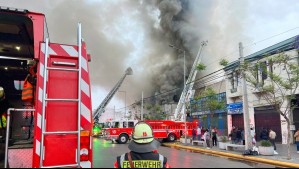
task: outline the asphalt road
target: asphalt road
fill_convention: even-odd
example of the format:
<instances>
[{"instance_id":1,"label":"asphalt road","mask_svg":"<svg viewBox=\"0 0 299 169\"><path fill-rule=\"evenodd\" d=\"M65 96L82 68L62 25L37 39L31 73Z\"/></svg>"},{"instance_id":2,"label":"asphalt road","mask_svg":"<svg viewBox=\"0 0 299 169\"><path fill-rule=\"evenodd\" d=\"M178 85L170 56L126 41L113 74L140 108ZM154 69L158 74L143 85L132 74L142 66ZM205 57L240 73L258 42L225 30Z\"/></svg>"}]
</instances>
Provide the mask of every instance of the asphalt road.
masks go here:
<instances>
[{"instance_id":1,"label":"asphalt road","mask_svg":"<svg viewBox=\"0 0 299 169\"><path fill-rule=\"evenodd\" d=\"M241 161L234 160L221 157L217 157L188 151L175 149L174 148L160 147L158 150L161 154L168 158L168 161L172 168L275 168L275 166L268 165L262 164L258 164L249 162ZM117 156L118 156L129 151L128 148L128 144L123 145L119 144L112 144L111 141L106 141L98 138L94 138L93 153L94 158L93 163L93 168L112 168Z\"/></svg>"}]
</instances>

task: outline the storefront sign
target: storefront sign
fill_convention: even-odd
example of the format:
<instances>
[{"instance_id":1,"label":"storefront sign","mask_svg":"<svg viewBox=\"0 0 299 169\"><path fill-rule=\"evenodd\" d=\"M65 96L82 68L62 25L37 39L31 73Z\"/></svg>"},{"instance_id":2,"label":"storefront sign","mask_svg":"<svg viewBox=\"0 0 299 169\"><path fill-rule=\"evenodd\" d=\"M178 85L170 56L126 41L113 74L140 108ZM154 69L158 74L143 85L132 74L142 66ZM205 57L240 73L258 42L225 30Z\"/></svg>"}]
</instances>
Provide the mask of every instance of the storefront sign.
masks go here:
<instances>
[{"instance_id":1,"label":"storefront sign","mask_svg":"<svg viewBox=\"0 0 299 169\"><path fill-rule=\"evenodd\" d=\"M227 108L228 112L228 114L243 114L243 103L241 102L237 102L239 103L234 103L228 104Z\"/></svg>"}]
</instances>

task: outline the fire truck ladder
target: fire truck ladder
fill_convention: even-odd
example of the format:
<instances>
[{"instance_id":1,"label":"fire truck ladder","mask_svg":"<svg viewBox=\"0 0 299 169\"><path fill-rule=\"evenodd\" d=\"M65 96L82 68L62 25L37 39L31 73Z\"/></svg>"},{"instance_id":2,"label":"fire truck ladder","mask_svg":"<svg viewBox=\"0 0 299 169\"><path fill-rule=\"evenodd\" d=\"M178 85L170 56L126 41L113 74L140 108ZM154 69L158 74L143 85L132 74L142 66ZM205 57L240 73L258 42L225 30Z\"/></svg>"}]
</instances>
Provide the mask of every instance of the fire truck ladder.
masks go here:
<instances>
[{"instance_id":1,"label":"fire truck ladder","mask_svg":"<svg viewBox=\"0 0 299 169\"><path fill-rule=\"evenodd\" d=\"M98 124L99 118L105 110L105 108L108 104L114 95L118 90L123 82L127 75L132 75L133 73L132 69L129 66L125 72L125 73L122 77L114 87L109 93L106 97L98 107L95 111L93 115L93 118L96 124L97 122Z\"/></svg>"},{"instance_id":2,"label":"fire truck ladder","mask_svg":"<svg viewBox=\"0 0 299 169\"><path fill-rule=\"evenodd\" d=\"M49 38L46 38L45 53L45 58L44 79L44 86L42 102L42 117L41 128L42 132L40 148L40 168L54 168L75 167L80 168L80 136L81 124L80 126L81 120L81 83L82 75L81 77L82 57L82 42L81 27L81 23L78 23L78 69L55 68L49 67L48 68L49 48ZM77 153L76 164L59 165L55 166L43 166L44 155L44 145L45 135L74 135L72 134L77 134L78 138ZM63 131L47 132L45 128L45 118L46 106L46 102L77 102L78 104L78 127L76 131ZM48 75L48 71L65 71L78 72L78 98L76 99L50 98L47 98L47 79L49 82Z\"/></svg>"},{"instance_id":3,"label":"fire truck ladder","mask_svg":"<svg viewBox=\"0 0 299 169\"><path fill-rule=\"evenodd\" d=\"M202 42L196 58L194 62L191 70L185 85L185 87L181 95L179 102L175 111L174 117L176 121L183 121L185 117L183 116L185 113L182 109L184 103L188 102L189 99L194 96L194 91L191 90L193 90L194 82L195 79L198 71L197 70L197 66L201 61L201 53L203 49L203 47L207 45L207 41L203 41L205 42Z\"/></svg>"}]
</instances>

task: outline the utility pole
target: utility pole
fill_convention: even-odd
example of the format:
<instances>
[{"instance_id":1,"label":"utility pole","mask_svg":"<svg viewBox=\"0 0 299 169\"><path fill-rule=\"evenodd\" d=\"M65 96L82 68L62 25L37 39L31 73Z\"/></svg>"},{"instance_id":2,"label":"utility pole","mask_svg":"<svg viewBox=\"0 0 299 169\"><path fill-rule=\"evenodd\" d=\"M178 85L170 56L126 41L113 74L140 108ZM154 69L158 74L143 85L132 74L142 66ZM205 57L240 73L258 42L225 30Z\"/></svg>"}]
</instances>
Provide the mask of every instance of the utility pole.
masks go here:
<instances>
[{"instance_id":1,"label":"utility pole","mask_svg":"<svg viewBox=\"0 0 299 169\"><path fill-rule=\"evenodd\" d=\"M143 121L143 91L142 93L142 99L141 112L141 121Z\"/></svg>"},{"instance_id":2,"label":"utility pole","mask_svg":"<svg viewBox=\"0 0 299 169\"><path fill-rule=\"evenodd\" d=\"M243 97L243 109L244 123L244 127L245 145L245 149L248 150L252 148L252 137L250 132L249 115L248 102L247 85L245 71L244 69L242 72L242 79ZM240 61L240 66L244 65L245 59L244 60L243 49L243 45L240 41L239 45Z\"/></svg>"},{"instance_id":3,"label":"utility pole","mask_svg":"<svg viewBox=\"0 0 299 169\"><path fill-rule=\"evenodd\" d=\"M115 104L114 107L114 120L116 120L116 113Z\"/></svg>"},{"instance_id":4,"label":"utility pole","mask_svg":"<svg viewBox=\"0 0 299 169\"><path fill-rule=\"evenodd\" d=\"M186 98L184 98L183 108L184 116L185 132L185 144L187 144L187 120L186 105ZM185 49L184 52L184 87L183 92L187 92L186 89L186 62Z\"/></svg>"}]
</instances>

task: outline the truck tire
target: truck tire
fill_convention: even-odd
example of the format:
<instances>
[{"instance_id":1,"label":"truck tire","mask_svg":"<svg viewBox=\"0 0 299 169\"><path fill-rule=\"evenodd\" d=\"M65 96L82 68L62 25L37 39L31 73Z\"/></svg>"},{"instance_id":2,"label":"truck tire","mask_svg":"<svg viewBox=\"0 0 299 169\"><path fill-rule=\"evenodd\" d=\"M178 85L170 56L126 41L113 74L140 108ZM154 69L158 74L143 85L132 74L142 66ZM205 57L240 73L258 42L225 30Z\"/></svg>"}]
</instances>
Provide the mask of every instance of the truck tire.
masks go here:
<instances>
[{"instance_id":1,"label":"truck tire","mask_svg":"<svg viewBox=\"0 0 299 169\"><path fill-rule=\"evenodd\" d=\"M172 133L170 135L169 133L167 140L170 142L174 142L176 139L176 135Z\"/></svg>"},{"instance_id":2,"label":"truck tire","mask_svg":"<svg viewBox=\"0 0 299 169\"><path fill-rule=\"evenodd\" d=\"M121 144L126 144L128 141L128 136L125 134L121 134L118 140L118 143Z\"/></svg>"}]
</instances>

